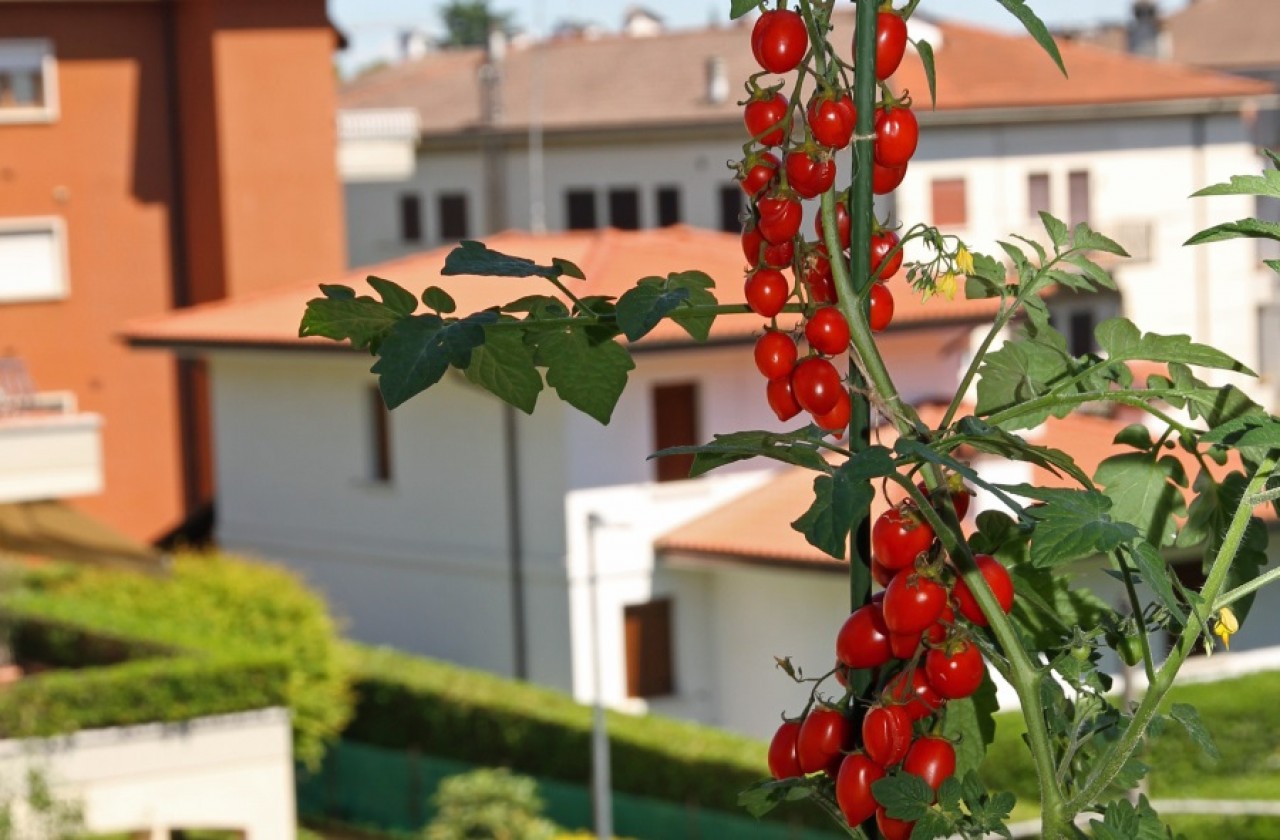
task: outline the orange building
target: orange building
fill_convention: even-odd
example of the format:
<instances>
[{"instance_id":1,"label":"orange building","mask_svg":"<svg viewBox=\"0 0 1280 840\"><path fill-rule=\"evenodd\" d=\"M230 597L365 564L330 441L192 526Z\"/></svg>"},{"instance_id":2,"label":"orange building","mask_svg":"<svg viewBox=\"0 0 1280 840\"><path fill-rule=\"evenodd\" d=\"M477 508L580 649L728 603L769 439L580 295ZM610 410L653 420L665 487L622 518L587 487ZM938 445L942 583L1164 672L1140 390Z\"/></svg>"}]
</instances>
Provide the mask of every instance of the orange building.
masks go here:
<instances>
[{"instance_id":1,"label":"orange building","mask_svg":"<svg viewBox=\"0 0 1280 840\"><path fill-rule=\"evenodd\" d=\"M78 507L136 538L151 540L172 529L213 496L203 372L197 363L129 351L116 337L125 321L205 301L254 292L300 276L331 277L345 266L340 188L335 163L335 75L331 60L338 36L326 17L324 0L99 0L92 2L0 0L0 356L18 356L40 388L70 391L83 411L102 415L103 493L74 500Z\"/></svg>"}]
</instances>

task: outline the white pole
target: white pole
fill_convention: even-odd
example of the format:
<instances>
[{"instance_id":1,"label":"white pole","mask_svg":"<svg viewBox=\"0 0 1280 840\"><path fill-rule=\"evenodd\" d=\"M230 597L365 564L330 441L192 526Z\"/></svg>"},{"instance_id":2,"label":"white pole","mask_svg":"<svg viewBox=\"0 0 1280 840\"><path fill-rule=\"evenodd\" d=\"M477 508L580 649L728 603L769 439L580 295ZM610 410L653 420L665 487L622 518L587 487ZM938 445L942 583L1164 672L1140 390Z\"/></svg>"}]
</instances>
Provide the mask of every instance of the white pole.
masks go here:
<instances>
[{"instance_id":1,"label":"white pole","mask_svg":"<svg viewBox=\"0 0 1280 840\"><path fill-rule=\"evenodd\" d=\"M602 695L598 592L598 578L596 556L596 531L605 524L599 514L593 512L588 515L588 541L587 550L591 653L593 718L592 723L592 797L597 840L613 840L610 768L610 751Z\"/></svg>"}]
</instances>

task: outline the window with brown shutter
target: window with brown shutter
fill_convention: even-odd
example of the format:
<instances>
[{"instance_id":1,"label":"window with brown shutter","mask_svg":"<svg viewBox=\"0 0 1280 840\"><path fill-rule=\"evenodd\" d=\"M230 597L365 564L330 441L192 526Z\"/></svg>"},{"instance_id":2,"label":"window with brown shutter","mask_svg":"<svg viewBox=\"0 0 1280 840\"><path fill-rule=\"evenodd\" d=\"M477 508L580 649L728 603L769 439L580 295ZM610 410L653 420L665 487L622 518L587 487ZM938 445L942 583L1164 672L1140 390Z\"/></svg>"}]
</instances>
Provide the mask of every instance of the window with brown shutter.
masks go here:
<instances>
[{"instance_id":1,"label":"window with brown shutter","mask_svg":"<svg viewBox=\"0 0 1280 840\"><path fill-rule=\"evenodd\" d=\"M1052 213L1049 174L1040 172L1028 174L1028 193L1027 197L1028 205L1028 218L1032 220L1038 220L1040 212Z\"/></svg>"},{"instance_id":2,"label":"window with brown shutter","mask_svg":"<svg viewBox=\"0 0 1280 840\"><path fill-rule=\"evenodd\" d=\"M624 606L624 631L627 690L628 697L650 698L671 695L675 690L674 684L672 616L672 601L668 598Z\"/></svg>"},{"instance_id":3,"label":"window with brown shutter","mask_svg":"<svg viewBox=\"0 0 1280 840\"><path fill-rule=\"evenodd\" d=\"M655 451L671 447L695 445L699 443L698 388L695 382L654 386L652 394L654 441ZM693 455L677 455L655 459L657 481L673 481L687 478L693 460Z\"/></svg>"},{"instance_id":4,"label":"window with brown shutter","mask_svg":"<svg viewBox=\"0 0 1280 840\"><path fill-rule=\"evenodd\" d=\"M393 475L390 422L388 408L377 385L368 388L368 422L369 458L368 477L370 481L378 483L391 483Z\"/></svg>"},{"instance_id":5,"label":"window with brown shutter","mask_svg":"<svg viewBox=\"0 0 1280 840\"><path fill-rule=\"evenodd\" d=\"M609 190L607 196L609 212L609 223L612 227L622 230L640 230L640 211L638 190L634 188L614 188Z\"/></svg>"},{"instance_id":6,"label":"window with brown shutter","mask_svg":"<svg viewBox=\"0 0 1280 840\"><path fill-rule=\"evenodd\" d=\"M948 179L936 179L931 182L933 225L940 227L962 227L967 224L966 182L963 178L950 178Z\"/></svg>"},{"instance_id":7,"label":"window with brown shutter","mask_svg":"<svg viewBox=\"0 0 1280 840\"><path fill-rule=\"evenodd\" d=\"M1068 174L1069 205L1068 210L1068 224L1072 227L1082 223L1087 224L1090 220L1090 208L1091 202L1090 177L1088 171L1073 171Z\"/></svg>"}]
</instances>

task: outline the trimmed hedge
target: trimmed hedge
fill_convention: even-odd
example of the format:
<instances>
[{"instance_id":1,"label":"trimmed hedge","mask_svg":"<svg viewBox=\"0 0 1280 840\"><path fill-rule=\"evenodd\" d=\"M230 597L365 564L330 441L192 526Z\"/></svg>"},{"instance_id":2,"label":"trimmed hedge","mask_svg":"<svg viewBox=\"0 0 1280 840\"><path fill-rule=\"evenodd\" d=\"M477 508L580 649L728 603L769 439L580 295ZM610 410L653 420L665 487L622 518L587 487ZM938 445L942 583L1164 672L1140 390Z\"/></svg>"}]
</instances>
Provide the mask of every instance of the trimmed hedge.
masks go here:
<instances>
[{"instance_id":1,"label":"trimmed hedge","mask_svg":"<svg viewBox=\"0 0 1280 840\"><path fill-rule=\"evenodd\" d=\"M222 555L187 554L176 557L170 574L162 577L143 576L119 570L80 568L31 573L15 591L0 595L0 607L17 630L14 639L17 651L65 668L128 659L124 665L28 677L9 690L29 693L29 703L46 703L50 710L30 712L59 721L46 730L67 732L82 728L147 720L164 721L286 704L292 712L295 754L308 766L317 766L326 742L338 737L351 712L351 698L334 625L323 600L286 569ZM86 702L81 686L93 683L112 697ZM129 707L148 708L146 719ZM170 651L173 656L136 661Z\"/></svg>"},{"instance_id":2,"label":"trimmed hedge","mask_svg":"<svg viewBox=\"0 0 1280 840\"><path fill-rule=\"evenodd\" d=\"M343 738L392 749L413 749L434 756L488 765L501 764L519 772L580 783L590 779L591 743L591 709L556 691L386 649L345 644L355 676L356 710ZM738 813L737 793L768 776L765 744L724 731L656 716L631 716L610 712L607 717L611 755L611 781L617 791ZM801 809L782 808L776 812L779 818L796 819Z\"/></svg>"}]
</instances>

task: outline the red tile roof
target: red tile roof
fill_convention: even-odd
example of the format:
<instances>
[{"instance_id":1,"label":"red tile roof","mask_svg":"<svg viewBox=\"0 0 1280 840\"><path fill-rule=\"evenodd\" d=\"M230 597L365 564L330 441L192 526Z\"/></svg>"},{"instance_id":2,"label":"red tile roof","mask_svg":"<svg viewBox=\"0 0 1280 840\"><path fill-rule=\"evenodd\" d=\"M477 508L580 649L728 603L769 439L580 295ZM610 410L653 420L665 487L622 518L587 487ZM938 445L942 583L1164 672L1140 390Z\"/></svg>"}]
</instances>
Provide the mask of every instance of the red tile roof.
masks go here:
<instances>
[{"instance_id":1,"label":"red tile roof","mask_svg":"<svg viewBox=\"0 0 1280 840\"><path fill-rule=\"evenodd\" d=\"M739 24L712 28L671 32L655 37L606 36L596 39L555 41L508 50L503 65L499 129L516 132L527 128L536 102L546 131L739 124L743 81L758 70L750 53L748 30ZM1148 60L1080 43L1060 44L1070 77L1065 79L1033 39L950 22L939 22L940 43L935 45L938 82L937 114L923 114L925 120L974 111L1196 100L1201 101L1260 96L1274 90L1269 84L1175 64ZM483 59L481 50L443 51L367 74L348 84L339 96L342 108L415 107L428 137L462 136L481 123L478 71ZM928 95L921 62L914 51L909 51L893 86L910 90L923 113ZM731 90L726 102L707 100L707 61L721 58ZM852 15L836 15L835 43L848 43ZM537 97L533 85L540 75L543 94Z\"/></svg>"},{"instance_id":2,"label":"red tile roof","mask_svg":"<svg viewBox=\"0 0 1280 840\"><path fill-rule=\"evenodd\" d=\"M319 296L319 283L346 284L362 294L372 294L364 279L370 273L396 282L417 294L430 285L439 285L456 298L460 313L473 312L529 294L556 294L554 287L539 278L440 277L449 246L350 271L345 276L313 278L269 292L196 306L128 324L123 334L127 341L138 346L240 346L326 348L344 346L322 338L298 338L297 331L307 300ZM489 248L547 265L556 256L576 263L588 277L587 281L566 280L579 295L619 295L642 277L694 269L702 270L714 278L721 303L741 303L744 262L739 235L681 226L640 231L601 230L538 235L511 230L486 239ZM894 329L981 321L994 315L994 302L936 298L924 303L896 279ZM713 327L712 340L744 339L762 328L761 318L722 315ZM670 322L665 322L641 343L688 342L687 334Z\"/></svg>"},{"instance_id":3,"label":"red tile roof","mask_svg":"<svg viewBox=\"0 0 1280 840\"><path fill-rule=\"evenodd\" d=\"M1235 70L1280 69L1280 53L1277 49L1277 38L1280 33L1280 4L1272 0L1196 0L1168 18L1162 26L1172 42L1173 59L1198 65Z\"/></svg>"}]
</instances>

